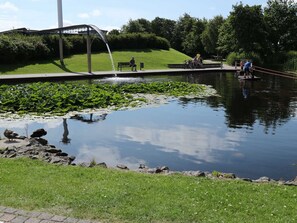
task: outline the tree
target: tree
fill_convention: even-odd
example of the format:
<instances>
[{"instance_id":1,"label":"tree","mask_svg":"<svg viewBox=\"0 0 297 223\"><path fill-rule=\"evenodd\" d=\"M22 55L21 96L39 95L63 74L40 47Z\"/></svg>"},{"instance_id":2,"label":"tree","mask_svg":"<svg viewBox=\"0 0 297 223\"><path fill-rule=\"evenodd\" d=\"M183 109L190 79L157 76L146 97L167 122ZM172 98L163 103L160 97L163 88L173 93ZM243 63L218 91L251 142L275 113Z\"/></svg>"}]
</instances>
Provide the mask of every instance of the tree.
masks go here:
<instances>
[{"instance_id":1,"label":"tree","mask_svg":"<svg viewBox=\"0 0 297 223\"><path fill-rule=\"evenodd\" d=\"M179 51L183 51L183 49L182 44L188 33L190 33L192 28L195 21L189 14L185 14L181 17L180 17L176 24L174 31L172 41L172 47Z\"/></svg>"},{"instance_id":2,"label":"tree","mask_svg":"<svg viewBox=\"0 0 297 223\"><path fill-rule=\"evenodd\" d=\"M110 31L109 30L108 35L119 35L120 33L120 31L116 29L114 29Z\"/></svg>"},{"instance_id":3,"label":"tree","mask_svg":"<svg viewBox=\"0 0 297 223\"><path fill-rule=\"evenodd\" d=\"M268 0L267 5L264 10L264 18L267 25L269 27L268 32L268 39L271 45L272 50L275 54L280 51L297 50L297 3L291 0Z\"/></svg>"},{"instance_id":4,"label":"tree","mask_svg":"<svg viewBox=\"0 0 297 223\"><path fill-rule=\"evenodd\" d=\"M151 33L151 25L150 21L146 20L147 19L143 19L131 20L131 18L126 26L125 24L122 28L122 32L125 33L142 33L144 32Z\"/></svg>"},{"instance_id":5,"label":"tree","mask_svg":"<svg viewBox=\"0 0 297 223\"><path fill-rule=\"evenodd\" d=\"M207 22L205 19L201 20L202 19L195 19L195 21L191 30L192 31L188 33L182 44L183 48L183 51L187 54L191 56L193 56L199 53L204 55L205 53L204 47L202 43L201 37L203 32L205 29Z\"/></svg>"},{"instance_id":6,"label":"tree","mask_svg":"<svg viewBox=\"0 0 297 223\"><path fill-rule=\"evenodd\" d=\"M218 43L217 49L219 53L220 54L224 56L228 55L229 53L238 51L239 50L239 46L237 38L236 40L235 32L230 21L230 17L228 17L224 22L219 29L219 33L218 40L217 45Z\"/></svg>"},{"instance_id":7,"label":"tree","mask_svg":"<svg viewBox=\"0 0 297 223\"><path fill-rule=\"evenodd\" d=\"M173 35L172 44L173 48L174 48L187 54L192 56L196 54L197 52L204 53L204 51L201 40L201 35L205 28L206 22L205 20L199 20L201 19L194 18L187 14L184 14L177 22Z\"/></svg>"},{"instance_id":8,"label":"tree","mask_svg":"<svg viewBox=\"0 0 297 223\"><path fill-rule=\"evenodd\" d=\"M251 6L247 5L243 6L242 2L238 5L233 6L233 10L230 14L230 23L234 32L235 38L237 39L239 46L239 50L247 52L258 52L256 53L262 52L266 50L266 37L267 35L263 12L260 5Z\"/></svg>"},{"instance_id":9,"label":"tree","mask_svg":"<svg viewBox=\"0 0 297 223\"><path fill-rule=\"evenodd\" d=\"M221 16L215 16L213 19L209 20L209 21L206 26L206 27L201 36L201 40L205 50L208 54L217 54L218 40L219 34L219 30L222 25L224 22L224 18Z\"/></svg>"},{"instance_id":10,"label":"tree","mask_svg":"<svg viewBox=\"0 0 297 223\"><path fill-rule=\"evenodd\" d=\"M158 36L165 38L171 43L172 43L173 35L175 29L176 23L176 21L168 19L157 17L155 19L151 21L152 32Z\"/></svg>"}]
</instances>

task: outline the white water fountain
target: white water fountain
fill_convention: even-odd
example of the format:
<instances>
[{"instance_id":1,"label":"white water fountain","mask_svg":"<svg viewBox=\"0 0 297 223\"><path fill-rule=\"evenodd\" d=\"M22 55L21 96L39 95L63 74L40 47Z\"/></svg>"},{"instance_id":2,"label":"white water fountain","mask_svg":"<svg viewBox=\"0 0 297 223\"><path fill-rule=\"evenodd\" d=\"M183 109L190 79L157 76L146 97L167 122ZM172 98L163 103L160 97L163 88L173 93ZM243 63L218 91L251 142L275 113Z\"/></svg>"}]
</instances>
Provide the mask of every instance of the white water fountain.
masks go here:
<instances>
[{"instance_id":1,"label":"white water fountain","mask_svg":"<svg viewBox=\"0 0 297 223\"><path fill-rule=\"evenodd\" d=\"M117 77L117 76L112 55L111 51L104 33L97 27L93 25L88 25L88 31L90 27L97 32L102 40L106 45L108 51L112 66L112 70L114 73L115 77ZM58 19L58 28L63 28L63 15L62 4L62 0L57 0ZM88 37L87 41L88 65L88 72L91 73L91 44L89 36ZM62 65L63 63L63 46L62 35L62 31L59 31L60 35L59 43L59 47L60 59Z\"/></svg>"}]
</instances>

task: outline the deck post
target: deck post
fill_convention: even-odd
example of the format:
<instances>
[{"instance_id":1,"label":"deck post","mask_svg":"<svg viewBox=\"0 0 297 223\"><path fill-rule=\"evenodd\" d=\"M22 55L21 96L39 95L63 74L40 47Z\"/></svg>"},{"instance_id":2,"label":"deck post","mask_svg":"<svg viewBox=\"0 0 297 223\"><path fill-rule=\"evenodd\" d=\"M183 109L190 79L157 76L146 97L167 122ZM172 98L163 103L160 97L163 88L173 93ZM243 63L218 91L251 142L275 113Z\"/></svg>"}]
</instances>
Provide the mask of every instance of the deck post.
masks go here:
<instances>
[{"instance_id":1,"label":"deck post","mask_svg":"<svg viewBox=\"0 0 297 223\"><path fill-rule=\"evenodd\" d=\"M63 58L63 45L62 32L61 28L63 28L63 19L62 4L62 0L57 0L57 4L58 18L59 35L59 47L60 61L61 65L64 65Z\"/></svg>"},{"instance_id":2,"label":"deck post","mask_svg":"<svg viewBox=\"0 0 297 223\"><path fill-rule=\"evenodd\" d=\"M91 73L92 73L92 69L91 65L92 67L91 60L91 42L90 35L89 26L87 29L87 51L88 67L88 72Z\"/></svg>"}]
</instances>

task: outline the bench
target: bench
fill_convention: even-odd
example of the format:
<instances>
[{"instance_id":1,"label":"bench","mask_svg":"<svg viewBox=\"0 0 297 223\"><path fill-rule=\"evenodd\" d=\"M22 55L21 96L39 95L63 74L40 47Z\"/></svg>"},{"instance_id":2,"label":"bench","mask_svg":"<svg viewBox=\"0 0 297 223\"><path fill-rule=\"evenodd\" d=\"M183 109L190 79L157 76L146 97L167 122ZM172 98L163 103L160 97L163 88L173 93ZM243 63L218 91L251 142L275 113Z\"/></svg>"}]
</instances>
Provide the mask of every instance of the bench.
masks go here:
<instances>
[{"instance_id":1,"label":"bench","mask_svg":"<svg viewBox=\"0 0 297 223\"><path fill-rule=\"evenodd\" d=\"M222 66L222 64L220 63L209 63L205 64L202 64L202 66L198 68L200 69L203 68L201 69L206 68L218 68ZM183 69L190 68L185 64L168 64L168 66L167 64L168 68L179 69Z\"/></svg>"},{"instance_id":2,"label":"bench","mask_svg":"<svg viewBox=\"0 0 297 223\"><path fill-rule=\"evenodd\" d=\"M121 71L122 71L122 68L125 67L130 67L130 63L128 62L118 62L118 70Z\"/></svg>"},{"instance_id":3,"label":"bench","mask_svg":"<svg viewBox=\"0 0 297 223\"><path fill-rule=\"evenodd\" d=\"M130 67L130 63L128 62L118 62L118 70L121 71L122 71L122 68L125 67ZM144 63L142 62L140 62L140 69L141 71L144 67Z\"/></svg>"}]
</instances>

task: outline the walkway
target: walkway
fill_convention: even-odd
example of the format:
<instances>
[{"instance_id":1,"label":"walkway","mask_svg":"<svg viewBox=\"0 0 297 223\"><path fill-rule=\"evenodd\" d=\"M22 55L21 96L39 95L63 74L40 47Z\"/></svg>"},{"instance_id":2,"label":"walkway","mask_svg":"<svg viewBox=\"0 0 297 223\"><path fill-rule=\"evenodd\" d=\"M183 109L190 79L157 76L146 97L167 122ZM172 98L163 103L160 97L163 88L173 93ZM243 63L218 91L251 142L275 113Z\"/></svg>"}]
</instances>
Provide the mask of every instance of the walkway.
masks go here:
<instances>
[{"instance_id":1,"label":"walkway","mask_svg":"<svg viewBox=\"0 0 297 223\"><path fill-rule=\"evenodd\" d=\"M65 80L69 80L92 79L97 79L109 77L114 77L115 75L118 77L126 77L156 75L164 74L165 75L177 75L181 73L192 73L221 72L233 72L236 70L235 67L225 65L221 68L213 68L191 69L177 69L155 70L142 70L137 72L127 71L122 71L124 72L118 71L114 72L112 71L108 71L89 73L85 72L61 73L50 73L28 74L21 74L13 75L15 74L7 75L0 75L0 84L9 83L18 83L31 82L46 81Z\"/></svg>"},{"instance_id":2,"label":"walkway","mask_svg":"<svg viewBox=\"0 0 297 223\"><path fill-rule=\"evenodd\" d=\"M97 221L95 221L83 220L79 219L62 216L39 212L30 212L17 209L0 206L0 223L59 223L63 222L68 223L101 223Z\"/></svg>"}]
</instances>

